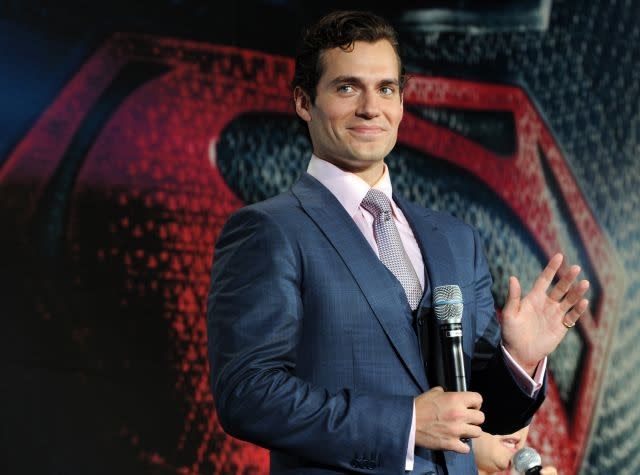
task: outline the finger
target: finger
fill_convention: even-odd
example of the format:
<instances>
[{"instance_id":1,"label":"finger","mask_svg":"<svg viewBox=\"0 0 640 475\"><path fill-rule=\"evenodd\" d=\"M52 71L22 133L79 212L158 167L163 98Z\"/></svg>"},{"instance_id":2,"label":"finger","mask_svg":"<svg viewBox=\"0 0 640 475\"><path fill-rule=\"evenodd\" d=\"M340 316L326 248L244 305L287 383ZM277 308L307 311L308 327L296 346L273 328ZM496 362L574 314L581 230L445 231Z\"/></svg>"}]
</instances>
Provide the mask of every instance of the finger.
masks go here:
<instances>
[{"instance_id":1,"label":"finger","mask_svg":"<svg viewBox=\"0 0 640 475\"><path fill-rule=\"evenodd\" d=\"M482 397L479 393L470 391L464 392L448 392L447 394L458 404L464 405L465 408L479 410L482 404Z\"/></svg>"},{"instance_id":2,"label":"finger","mask_svg":"<svg viewBox=\"0 0 640 475\"><path fill-rule=\"evenodd\" d=\"M514 275L509 278L509 286L508 293L505 304L503 308L503 315L511 315L516 314L520 306L521 292L521 287L519 281Z\"/></svg>"},{"instance_id":3,"label":"finger","mask_svg":"<svg viewBox=\"0 0 640 475\"><path fill-rule=\"evenodd\" d=\"M485 416L483 412L478 410L473 410L468 413L468 423L473 425L475 426L479 426L483 424L485 420Z\"/></svg>"},{"instance_id":4,"label":"finger","mask_svg":"<svg viewBox=\"0 0 640 475\"><path fill-rule=\"evenodd\" d=\"M461 435L460 439L464 439L475 438L482 436L482 430L479 426L471 424L467 424L462 428L460 433Z\"/></svg>"},{"instance_id":5,"label":"finger","mask_svg":"<svg viewBox=\"0 0 640 475\"><path fill-rule=\"evenodd\" d=\"M565 297L560 303L560 307L563 312L566 312L577 304L589 288L590 284L588 280L583 280L576 284L573 285Z\"/></svg>"},{"instance_id":6,"label":"finger","mask_svg":"<svg viewBox=\"0 0 640 475\"><path fill-rule=\"evenodd\" d=\"M583 299L575 305L564 317L562 321L568 328L572 327L586 311L589 302L587 299Z\"/></svg>"},{"instance_id":7,"label":"finger","mask_svg":"<svg viewBox=\"0 0 640 475\"><path fill-rule=\"evenodd\" d=\"M574 281L577 276L581 270L580 266L574 265L567 270L556 284L549 293L549 297L554 300L559 301L569 292Z\"/></svg>"},{"instance_id":8,"label":"finger","mask_svg":"<svg viewBox=\"0 0 640 475\"><path fill-rule=\"evenodd\" d=\"M467 404L467 408L479 410L482 405L482 396L478 393L470 392L464 393L468 395Z\"/></svg>"},{"instance_id":9,"label":"finger","mask_svg":"<svg viewBox=\"0 0 640 475\"><path fill-rule=\"evenodd\" d=\"M542 272L535 282L532 290L545 293L552 282L557 272L561 265L563 260L563 255L560 253L556 253L550 260L547 265Z\"/></svg>"},{"instance_id":10,"label":"finger","mask_svg":"<svg viewBox=\"0 0 640 475\"><path fill-rule=\"evenodd\" d=\"M443 445L443 449L457 452L463 454L469 453L470 449L469 445L458 438L451 438L446 441Z\"/></svg>"}]
</instances>

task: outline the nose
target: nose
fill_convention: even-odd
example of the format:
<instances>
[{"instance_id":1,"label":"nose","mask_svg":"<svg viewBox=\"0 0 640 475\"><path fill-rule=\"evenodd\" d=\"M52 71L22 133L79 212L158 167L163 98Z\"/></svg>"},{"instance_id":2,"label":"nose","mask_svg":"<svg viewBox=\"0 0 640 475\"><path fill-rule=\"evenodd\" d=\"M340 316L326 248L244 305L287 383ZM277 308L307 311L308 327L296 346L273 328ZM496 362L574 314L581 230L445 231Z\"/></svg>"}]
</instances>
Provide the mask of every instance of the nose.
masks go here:
<instances>
[{"instance_id":1,"label":"nose","mask_svg":"<svg viewBox=\"0 0 640 475\"><path fill-rule=\"evenodd\" d=\"M359 99L358 106L356 112L356 116L364 118L369 119L377 117L380 113L380 107L379 102L380 98L376 92L367 90L363 92Z\"/></svg>"}]
</instances>

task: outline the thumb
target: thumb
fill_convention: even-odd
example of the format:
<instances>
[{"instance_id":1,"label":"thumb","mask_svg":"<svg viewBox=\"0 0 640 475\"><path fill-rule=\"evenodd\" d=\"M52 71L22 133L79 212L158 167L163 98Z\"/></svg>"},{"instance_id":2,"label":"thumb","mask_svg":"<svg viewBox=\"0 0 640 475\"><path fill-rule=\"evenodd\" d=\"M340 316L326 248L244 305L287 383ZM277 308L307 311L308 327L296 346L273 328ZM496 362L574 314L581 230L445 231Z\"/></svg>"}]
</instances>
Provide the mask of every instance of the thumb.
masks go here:
<instances>
[{"instance_id":1,"label":"thumb","mask_svg":"<svg viewBox=\"0 0 640 475\"><path fill-rule=\"evenodd\" d=\"M503 315L511 315L516 314L520 306L521 294L521 287L519 281L514 275L509 278L509 286L508 293L505 304L503 310Z\"/></svg>"}]
</instances>

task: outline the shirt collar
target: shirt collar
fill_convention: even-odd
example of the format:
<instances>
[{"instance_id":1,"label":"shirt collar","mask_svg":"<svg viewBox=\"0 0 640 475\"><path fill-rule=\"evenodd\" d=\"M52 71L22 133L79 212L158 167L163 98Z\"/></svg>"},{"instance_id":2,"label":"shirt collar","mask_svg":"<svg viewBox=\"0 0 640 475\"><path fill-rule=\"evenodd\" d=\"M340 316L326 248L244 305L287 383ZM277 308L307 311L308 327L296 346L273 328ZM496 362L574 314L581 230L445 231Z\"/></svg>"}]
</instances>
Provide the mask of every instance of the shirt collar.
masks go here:
<instances>
[{"instance_id":1,"label":"shirt collar","mask_svg":"<svg viewBox=\"0 0 640 475\"><path fill-rule=\"evenodd\" d=\"M352 218L354 217L359 208L362 201L370 188L369 184L353 173L345 171L334 165L312 154L307 170L308 173L322 183L339 201ZM405 222L404 216L399 211L392 198L392 187L388 167L384 164L384 170L383 175L372 187L381 191L389 198L394 216L401 221Z\"/></svg>"}]
</instances>

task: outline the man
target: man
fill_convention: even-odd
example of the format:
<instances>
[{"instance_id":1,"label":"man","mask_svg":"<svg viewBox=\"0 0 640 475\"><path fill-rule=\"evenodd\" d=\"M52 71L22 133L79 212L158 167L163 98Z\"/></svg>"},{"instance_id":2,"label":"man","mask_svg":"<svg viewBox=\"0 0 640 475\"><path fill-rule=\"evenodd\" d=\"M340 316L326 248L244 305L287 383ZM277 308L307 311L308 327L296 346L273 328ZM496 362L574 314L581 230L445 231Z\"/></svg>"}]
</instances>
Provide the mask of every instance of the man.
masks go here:
<instances>
[{"instance_id":1,"label":"man","mask_svg":"<svg viewBox=\"0 0 640 475\"><path fill-rule=\"evenodd\" d=\"M512 276L501 330L498 324L490 291L491 279L475 230L453 217L420 208L393 194L384 159L394 146L403 111L402 95L405 79L395 32L382 18L363 12L335 12L323 18L307 32L298 55L293 85L296 113L307 123L314 152L308 170L290 192L237 211L228 221L216 245L208 305L208 329L212 388L220 423L229 434L271 449L271 473L308 474L355 473L397 474L406 472L468 474L477 472L467 439L481 435L481 424L492 433L509 433L525 425L542 401L545 359L585 310L587 282L574 283L580 268L573 265L547 294L563 256L553 257L529 294L521 299L519 281ZM471 391L455 393L429 386L414 326L417 307L431 307L431 289L448 284L459 284L464 298L464 349Z\"/></svg>"}]
</instances>

